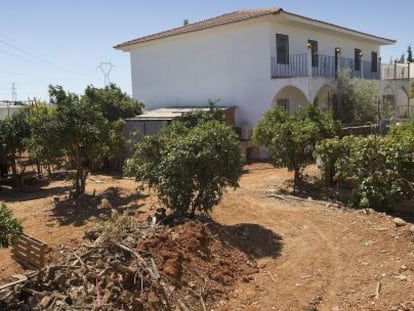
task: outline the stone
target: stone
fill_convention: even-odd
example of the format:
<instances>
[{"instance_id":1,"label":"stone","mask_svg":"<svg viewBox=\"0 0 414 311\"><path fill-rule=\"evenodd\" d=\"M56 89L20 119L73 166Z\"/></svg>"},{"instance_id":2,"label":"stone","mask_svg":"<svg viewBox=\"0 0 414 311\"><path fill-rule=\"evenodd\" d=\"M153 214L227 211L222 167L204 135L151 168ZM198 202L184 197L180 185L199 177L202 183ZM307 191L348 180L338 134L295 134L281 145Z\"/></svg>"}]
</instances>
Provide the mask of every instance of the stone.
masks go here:
<instances>
[{"instance_id":1,"label":"stone","mask_svg":"<svg viewBox=\"0 0 414 311\"><path fill-rule=\"evenodd\" d=\"M39 304L39 306L43 308L44 309L48 308L49 304L50 305L52 298L51 296L46 296L44 297L43 297Z\"/></svg>"},{"instance_id":2,"label":"stone","mask_svg":"<svg viewBox=\"0 0 414 311\"><path fill-rule=\"evenodd\" d=\"M409 231L414 234L414 225L412 225L409 227Z\"/></svg>"},{"instance_id":3,"label":"stone","mask_svg":"<svg viewBox=\"0 0 414 311\"><path fill-rule=\"evenodd\" d=\"M394 222L397 227L405 226L407 224L403 219L396 217L397 218L393 218L392 221Z\"/></svg>"},{"instance_id":4,"label":"stone","mask_svg":"<svg viewBox=\"0 0 414 311\"><path fill-rule=\"evenodd\" d=\"M400 268L400 270L405 271L408 269L406 265L401 265Z\"/></svg>"},{"instance_id":5,"label":"stone","mask_svg":"<svg viewBox=\"0 0 414 311\"><path fill-rule=\"evenodd\" d=\"M397 279L401 280L402 281L406 281L407 280L407 276L402 274L399 275L394 277Z\"/></svg>"}]
</instances>

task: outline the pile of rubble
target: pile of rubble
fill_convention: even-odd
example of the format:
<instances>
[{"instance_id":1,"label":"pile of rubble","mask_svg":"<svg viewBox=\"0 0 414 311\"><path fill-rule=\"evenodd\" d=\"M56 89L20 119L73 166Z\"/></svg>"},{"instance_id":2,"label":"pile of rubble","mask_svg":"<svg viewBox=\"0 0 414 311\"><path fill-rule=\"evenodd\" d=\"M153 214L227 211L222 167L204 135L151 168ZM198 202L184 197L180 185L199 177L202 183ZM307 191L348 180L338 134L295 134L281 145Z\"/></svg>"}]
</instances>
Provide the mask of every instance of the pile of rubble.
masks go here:
<instances>
[{"instance_id":1,"label":"pile of rubble","mask_svg":"<svg viewBox=\"0 0 414 311\"><path fill-rule=\"evenodd\" d=\"M217 307L228 297L232 285L239 279L249 281L257 270L255 262L225 240L222 230L209 222L191 221L169 226L162 226L149 223L138 223L125 216L121 216L109 225L103 225L99 230L90 232L85 236L85 240L79 248L73 251L67 250L44 269L24 276L10 285L0 289L0 310L65 310L131 310L135 311L148 310L205 310Z\"/></svg>"}]
</instances>

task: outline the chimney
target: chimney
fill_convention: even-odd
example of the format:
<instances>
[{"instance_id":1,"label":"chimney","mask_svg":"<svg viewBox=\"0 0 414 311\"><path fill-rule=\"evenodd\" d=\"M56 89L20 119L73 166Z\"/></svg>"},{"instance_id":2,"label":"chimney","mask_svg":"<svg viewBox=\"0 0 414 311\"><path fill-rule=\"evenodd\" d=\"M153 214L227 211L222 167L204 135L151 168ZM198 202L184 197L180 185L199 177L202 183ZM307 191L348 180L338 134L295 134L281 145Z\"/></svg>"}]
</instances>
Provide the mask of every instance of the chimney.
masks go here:
<instances>
[{"instance_id":1,"label":"chimney","mask_svg":"<svg viewBox=\"0 0 414 311\"><path fill-rule=\"evenodd\" d=\"M185 26L189 24L189 20L188 19L184 19L183 22L183 26Z\"/></svg>"}]
</instances>

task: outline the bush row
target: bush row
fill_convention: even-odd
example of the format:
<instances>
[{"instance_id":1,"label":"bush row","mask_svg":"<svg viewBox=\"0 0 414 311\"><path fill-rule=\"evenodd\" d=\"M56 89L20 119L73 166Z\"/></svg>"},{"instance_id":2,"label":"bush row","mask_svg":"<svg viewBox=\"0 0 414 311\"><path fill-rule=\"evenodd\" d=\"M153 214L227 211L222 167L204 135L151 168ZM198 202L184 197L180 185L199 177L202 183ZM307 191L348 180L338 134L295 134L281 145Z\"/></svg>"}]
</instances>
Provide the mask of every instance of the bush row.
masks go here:
<instances>
[{"instance_id":1,"label":"bush row","mask_svg":"<svg viewBox=\"0 0 414 311\"><path fill-rule=\"evenodd\" d=\"M411 122L401 126L393 128L388 135L382 137L373 135L366 137L347 136L341 139L335 138L323 140L316 146L315 155L319 159L322 176L326 184L337 182L352 189L351 205L361 207L371 207L381 210L392 210L401 199L412 199L414 191L414 121Z\"/></svg>"}]
</instances>

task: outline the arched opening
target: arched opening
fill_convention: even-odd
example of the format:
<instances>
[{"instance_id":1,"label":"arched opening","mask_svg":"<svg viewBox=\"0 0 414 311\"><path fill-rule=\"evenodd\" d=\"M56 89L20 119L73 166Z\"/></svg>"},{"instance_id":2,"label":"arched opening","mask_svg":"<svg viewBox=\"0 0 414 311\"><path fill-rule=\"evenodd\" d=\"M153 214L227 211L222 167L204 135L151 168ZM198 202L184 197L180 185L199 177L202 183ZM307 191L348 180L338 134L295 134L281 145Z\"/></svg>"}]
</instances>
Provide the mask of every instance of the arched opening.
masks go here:
<instances>
[{"instance_id":1,"label":"arched opening","mask_svg":"<svg viewBox=\"0 0 414 311\"><path fill-rule=\"evenodd\" d=\"M410 111L411 110L409 106L409 98L408 93L405 88L402 87L397 90L395 97L395 102L396 110L397 114L396 117L401 118L405 118L409 117Z\"/></svg>"},{"instance_id":2,"label":"arched opening","mask_svg":"<svg viewBox=\"0 0 414 311\"><path fill-rule=\"evenodd\" d=\"M394 93L391 87L389 86L384 89L384 90L382 94L382 112L383 116L382 117L387 119L396 117L398 113L397 112L395 105L395 98Z\"/></svg>"},{"instance_id":3,"label":"arched opening","mask_svg":"<svg viewBox=\"0 0 414 311\"><path fill-rule=\"evenodd\" d=\"M327 85L321 87L318 92L314 100L314 105L315 107L319 107L322 111L326 111L333 107L333 100L334 90L331 86Z\"/></svg>"},{"instance_id":4,"label":"arched opening","mask_svg":"<svg viewBox=\"0 0 414 311\"><path fill-rule=\"evenodd\" d=\"M292 112L296 111L299 108L309 104L309 103L304 93L299 89L295 87L291 86L287 86L282 88L273 99L272 106L279 106L285 108L287 111Z\"/></svg>"}]
</instances>

